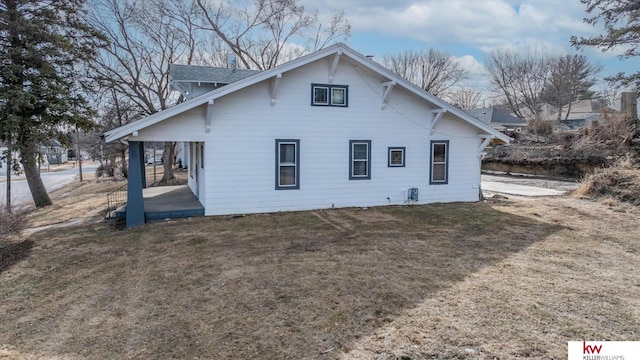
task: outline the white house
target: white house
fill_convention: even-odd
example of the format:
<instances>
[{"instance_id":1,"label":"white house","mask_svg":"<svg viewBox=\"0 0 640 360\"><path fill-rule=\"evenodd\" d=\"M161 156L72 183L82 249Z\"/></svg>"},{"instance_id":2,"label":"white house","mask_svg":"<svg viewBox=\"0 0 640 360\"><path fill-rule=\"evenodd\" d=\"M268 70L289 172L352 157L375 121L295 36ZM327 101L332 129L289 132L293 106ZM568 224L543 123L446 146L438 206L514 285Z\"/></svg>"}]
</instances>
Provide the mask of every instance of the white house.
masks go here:
<instances>
[{"instance_id":1,"label":"white house","mask_svg":"<svg viewBox=\"0 0 640 360\"><path fill-rule=\"evenodd\" d=\"M127 226L134 226L144 222L142 199L143 175L143 141L183 141L188 143L189 173L188 185L203 206L205 215L237 214L317 209L338 207L422 204L435 202L478 201L480 192L480 155L493 137L508 142L509 138L478 119L417 87L342 43L339 43L298 59L228 84L171 108L105 133L107 142L125 138L130 144L130 162L127 213Z\"/></svg>"}]
</instances>

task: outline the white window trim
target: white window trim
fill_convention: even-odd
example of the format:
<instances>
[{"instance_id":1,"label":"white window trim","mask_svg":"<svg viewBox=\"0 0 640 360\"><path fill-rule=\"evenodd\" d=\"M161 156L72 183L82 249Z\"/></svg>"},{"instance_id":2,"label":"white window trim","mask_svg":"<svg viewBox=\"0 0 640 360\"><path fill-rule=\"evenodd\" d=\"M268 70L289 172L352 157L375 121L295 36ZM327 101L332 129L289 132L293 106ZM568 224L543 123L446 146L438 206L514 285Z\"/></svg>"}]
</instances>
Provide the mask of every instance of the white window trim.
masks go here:
<instances>
[{"instance_id":1,"label":"white window trim","mask_svg":"<svg viewBox=\"0 0 640 360\"><path fill-rule=\"evenodd\" d=\"M405 167L405 158L406 154L405 147L389 147L388 150L388 167ZM399 151L400 151L402 155L401 157L402 161L401 164L392 164L392 153Z\"/></svg>"},{"instance_id":2,"label":"white window trim","mask_svg":"<svg viewBox=\"0 0 640 360\"><path fill-rule=\"evenodd\" d=\"M299 155L300 147L300 140L282 139L276 139L276 190L299 189L300 185L300 173L299 169L300 153ZM281 145L294 145L295 152L294 155L295 162L281 162L280 158ZM291 185L292 184L283 185L281 182L280 171L282 167L293 167L295 176L295 183Z\"/></svg>"},{"instance_id":3,"label":"white window trim","mask_svg":"<svg viewBox=\"0 0 640 360\"><path fill-rule=\"evenodd\" d=\"M350 140L350 155L349 178L351 180L358 180L371 179L371 140ZM355 159L355 145L366 145L367 149L366 153L367 155L366 159ZM354 165L356 161L365 162L366 164L366 175L354 175L355 166Z\"/></svg>"},{"instance_id":4,"label":"white window trim","mask_svg":"<svg viewBox=\"0 0 640 360\"><path fill-rule=\"evenodd\" d=\"M320 86L314 85L313 88L312 97L313 95L312 101L313 105L322 106L327 106L330 104L331 92L330 88L327 86ZM327 101L325 102L316 102L316 96L315 98L316 89L326 89L327 93L327 97L326 95Z\"/></svg>"},{"instance_id":5,"label":"white window trim","mask_svg":"<svg viewBox=\"0 0 640 360\"><path fill-rule=\"evenodd\" d=\"M430 184L448 184L449 176L448 166L449 160L449 141L447 140L439 141L441 140L432 140L431 143L431 155L430 178ZM440 161L436 162L434 159L434 147L437 145L445 145L445 157L444 161ZM434 165L444 165L444 179L442 180L439 179L437 180L434 179Z\"/></svg>"}]
</instances>

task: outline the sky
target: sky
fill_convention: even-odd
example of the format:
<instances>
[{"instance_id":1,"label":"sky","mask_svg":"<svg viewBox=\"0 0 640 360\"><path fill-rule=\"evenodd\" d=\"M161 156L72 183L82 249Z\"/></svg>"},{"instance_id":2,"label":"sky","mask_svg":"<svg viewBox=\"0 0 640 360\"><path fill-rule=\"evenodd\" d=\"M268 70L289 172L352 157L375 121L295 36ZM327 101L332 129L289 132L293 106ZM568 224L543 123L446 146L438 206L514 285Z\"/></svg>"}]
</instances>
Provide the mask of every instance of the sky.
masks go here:
<instances>
[{"instance_id":1,"label":"sky","mask_svg":"<svg viewBox=\"0 0 640 360\"><path fill-rule=\"evenodd\" d=\"M572 48L569 42L570 35L586 37L604 33L602 25L594 27L582 21L587 16L584 5L578 0L303 0L302 4L309 10L317 8L323 18L333 10L343 10L352 28L351 36L347 44L365 55L373 55L379 62L384 54L395 54L410 50L425 50L431 48L448 51L466 68L470 75L464 85L486 90L488 86L483 64L490 53L498 49L508 49L520 51L540 51L553 55L582 54L588 57L592 62L603 66L602 76L608 76L621 72L635 72L639 64L637 59L620 60L617 56L622 51L618 50L604 53L598 49L587 48L579 50Z\"/></svg>"}]
</instances>

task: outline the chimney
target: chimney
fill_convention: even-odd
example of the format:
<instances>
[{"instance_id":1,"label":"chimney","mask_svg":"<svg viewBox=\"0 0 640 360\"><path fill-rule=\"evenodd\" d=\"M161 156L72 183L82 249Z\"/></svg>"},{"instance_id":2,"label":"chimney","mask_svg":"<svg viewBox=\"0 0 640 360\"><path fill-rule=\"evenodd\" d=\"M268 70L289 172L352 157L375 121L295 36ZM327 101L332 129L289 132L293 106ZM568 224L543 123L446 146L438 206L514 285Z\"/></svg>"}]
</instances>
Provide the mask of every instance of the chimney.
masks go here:
<instances>
[{"instance_id":1,"label":"chimney","mask_svg":"<svg viewBox=\"0 0 640 360\"><path fill-rule=\"evenodd\" d=\"M236 68L237 61L236 60L236 55L234 54L227 54L227 66L230 68Z\"/></svg>"}]
</instances>

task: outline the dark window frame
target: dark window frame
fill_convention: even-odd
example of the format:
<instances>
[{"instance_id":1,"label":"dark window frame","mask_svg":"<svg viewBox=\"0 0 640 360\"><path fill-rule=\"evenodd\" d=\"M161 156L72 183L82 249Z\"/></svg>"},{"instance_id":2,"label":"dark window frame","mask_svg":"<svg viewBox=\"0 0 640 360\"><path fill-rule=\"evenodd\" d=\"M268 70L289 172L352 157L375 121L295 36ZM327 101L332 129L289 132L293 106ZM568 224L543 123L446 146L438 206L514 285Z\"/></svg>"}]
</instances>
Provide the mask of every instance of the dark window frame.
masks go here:
<instances>
[{"instance_id":1,"label":"dark window frame","mask_svg":"<svg viewBox=\"0 0 640 360\"><path fill-rule=\"evenodd\" d=\"M397 146L393 147L388 147L388 167L405 167L406 161L406 148L404 147L400 147ZM392 152L394 152L395 151L402 151L402 160L401 164L392 164Z\"/></svg>"},{"instance_id":2,"label":"dark window frame","mask_svg":"<svg viewBox=\"0 0 640 360\"><path fill-rule=\"evenodd\" d=\"M311 106L332 107L348 107L348 98L349 96L348 85L340 85L326 84L312 83L311 86ZM315 92L316 88L320 88L327 89L327 99L326 103L316 103L315 98ZM335 89L344 90L344 104L337 104L333 102L333 90Z\"/></svg>"},{"instance_id":3,"label":"dark window frame","mask_svg":"<svg viewBox=\"0 0 640 360\"><path fill-rule=\"evenodd\" d=\"M295 190L300 189L300 139L275 139L275 190ZM286 166L288 167L293 166L289 164L282 164L280 161L280 148L282 144L295 144L295 162L293 165L295 167L295 185L281 185L280 176L280 171L281 167Z\"/></svg>"},{"instance_id":4,"label":"dark window frame","mask_svg":"<svg viewBox=\"0 0 640 360\"><path fill-rule=\"evenodd\" d=\"M443 185L448 184L449 174L449 140L432 140L430 143L430 164L429 185ZM436 163L434 161L434 145L445 145L445 161ZM444 165L444 180L434 180L434 165Z\"/></svg>"},{"instance_id":5,"label":"dark window frame","mask_svg":"<svg viewBox=\"0 0 640 360\"><path fill-rule=\"evenodd\" d=\"M371 179L371 151L372 153L371 144L371 140L349 140L349 180L367 180ZM367 160L357 159L357 160L353 158L354 154L354 145L367 144ZM366 175L354 175L354 165L353 167L355 161L366 161Z\"/></svg>"}]
</instances>

